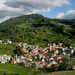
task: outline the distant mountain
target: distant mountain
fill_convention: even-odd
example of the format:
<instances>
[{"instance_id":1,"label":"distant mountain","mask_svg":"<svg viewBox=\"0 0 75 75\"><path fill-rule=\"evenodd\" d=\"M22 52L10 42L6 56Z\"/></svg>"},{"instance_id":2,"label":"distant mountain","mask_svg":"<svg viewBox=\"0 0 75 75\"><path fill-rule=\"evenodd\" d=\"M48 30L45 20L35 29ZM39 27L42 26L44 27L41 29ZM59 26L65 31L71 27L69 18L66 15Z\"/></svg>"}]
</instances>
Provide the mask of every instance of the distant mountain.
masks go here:
<instances>
[{"instance_id":1,"label":"distant mountain","mask_svg":"<svg viewBox=\"0 0 75 75\"><path fill-rule=\"evenodd\" d=\"M66 20L50 19L45 17L39 14L33 14L29 15L24 15L22 16L9 19L4 22L0 24L0 39L7 40L9 39L14 41L21 42L19 41L25 42L29 44L36 45L45 46L49 43L56 42L62 42L66 45L70 45L75 46L75 32L74 34L75 30L75 20Z\"/></svg>"},{"instance_id":2,"label":"distant mountain","mask_svg":"<svg viewBox=\"0 0 75 75\"><path fill-rule=\"evenodd\" d=\"M55 21L56 22L68 25L72 27L73 28L75 28L75 19L70 20L66 20L58 19L54 19Z\"/></svg>"}]
</instances>

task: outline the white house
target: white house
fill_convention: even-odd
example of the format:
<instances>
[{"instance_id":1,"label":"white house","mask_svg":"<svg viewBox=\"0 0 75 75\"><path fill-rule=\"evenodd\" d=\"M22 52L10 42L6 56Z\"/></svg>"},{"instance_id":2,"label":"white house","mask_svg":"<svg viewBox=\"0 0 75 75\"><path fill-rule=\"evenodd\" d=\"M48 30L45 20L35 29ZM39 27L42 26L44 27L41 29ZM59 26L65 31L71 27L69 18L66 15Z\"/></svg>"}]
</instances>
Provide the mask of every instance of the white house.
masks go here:
<instances>
[{"instance_id":1,"label":"white house","mask_svg":"<svg viewBox=\"0 0 75 75\"><path fill-rule=\"evenodd\" d=\"M7 42L8 44L12 44L12 41L8 40Z\"/></svg>"}]
</instances>

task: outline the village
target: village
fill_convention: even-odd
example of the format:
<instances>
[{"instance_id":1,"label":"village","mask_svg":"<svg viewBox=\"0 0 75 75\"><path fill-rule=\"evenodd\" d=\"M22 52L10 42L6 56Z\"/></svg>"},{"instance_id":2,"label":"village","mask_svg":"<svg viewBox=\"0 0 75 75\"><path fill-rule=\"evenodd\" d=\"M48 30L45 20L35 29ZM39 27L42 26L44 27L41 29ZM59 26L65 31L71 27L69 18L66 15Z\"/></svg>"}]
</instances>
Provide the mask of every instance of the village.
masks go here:
<instances>
[{"instance_id":1,"label":"village","mask_svg":"<svg viewBox=\"0 0 75 75\"><path fill-rule=\"evenodd\" d=\"M55 44L57 43L48 44L48 46L47 47L43 47L37 46L29 45L26 43L18 42L20 43L15 42L17 43L13 43L13 42L9 40L6 42L5 42L1 40L0 39L0 44L8 45L9 44L13 45L13 44L22 48L21 51L22 53L23 51L23 55L19 56L17 54L13 57L10 55L5 54L1 55L0 56L0 63L6 64L7 63L15 64L22 63L26 66L28 67L32 65L34 62L36 64L37 68L42 68L43 66L50 67L52 65L59 66L59 63L63 62L62 61L62 57L66 57L70 58L75 59L75 54L73 57L74 50L75 52L75 47L70 46L70 47L63 46L63 43L61 43ZM75 69L75 64L74 67L73 69Z\"/></svg>"}]
</instances>

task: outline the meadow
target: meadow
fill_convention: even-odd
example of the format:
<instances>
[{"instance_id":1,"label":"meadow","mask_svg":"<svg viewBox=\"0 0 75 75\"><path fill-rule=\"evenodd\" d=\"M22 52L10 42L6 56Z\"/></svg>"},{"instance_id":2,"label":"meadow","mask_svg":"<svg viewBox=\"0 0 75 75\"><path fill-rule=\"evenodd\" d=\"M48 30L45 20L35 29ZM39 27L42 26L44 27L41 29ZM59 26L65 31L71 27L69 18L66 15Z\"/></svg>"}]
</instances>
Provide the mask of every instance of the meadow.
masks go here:
<instances>
[{"instance_id":1,"label":"meadow","mask_svg":"<svg viewBox=\"0 0 75 75\"><path fill-rule=\"evenodd\" d=\"M44 73L36 74L37 75L75 75L75 71L59 71L57 72L48 73Z\"/></svg>"},{"instance_id":2,"label":"meadow","mask_svg":"<svg viewBox=\"0 0 75 75\"><path fill-rule=\"evenodd\" d=\"M16 74L21 75L25 75L26 73L26 67L24 66L20 66L12 64L0 64L0 75L5 75L3 74L10 75L15 75Z\"/></svg>"}]
</instances>

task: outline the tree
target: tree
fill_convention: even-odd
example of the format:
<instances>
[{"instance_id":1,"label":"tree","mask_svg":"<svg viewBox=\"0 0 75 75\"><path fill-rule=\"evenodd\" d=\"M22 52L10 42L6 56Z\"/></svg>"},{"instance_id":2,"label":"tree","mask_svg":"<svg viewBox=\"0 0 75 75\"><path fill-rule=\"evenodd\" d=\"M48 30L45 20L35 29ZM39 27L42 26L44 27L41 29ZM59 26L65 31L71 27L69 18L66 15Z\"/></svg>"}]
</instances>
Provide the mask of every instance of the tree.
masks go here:
<instances>
[{"instance_id":1,"label":"tree","mask_svg":"<svg viewBox=\"0 0 75 75\"><path fill-rule=\"evenodd\" d=\"M35 73L36 72L38 71L37 67L35 63L34 62L31 66L32 69L33 67Z\"/></svg>"},{"instance_id":2,"label":"tree","mask_svg":"<svg viewBox=\"0 0 75 75\"><path fill-rule=\"evenodd\" d=\"M74 50L73 55L75 55L75 51Z\"/></svg>"},{"instance_id":3,"label":"tree","mask_svg":"<svg viewBox=\"0 0 75 75\"><path fill-rule=\"evenodd\" d=\"M37 59L39 62L40 58L39 60L39 55L37 55Z\"/></svg>"},{"instance_id":4,"label":"tree","mask_svg":"<svg viewBox=\"0 0 75 75\"><path fill-rule=\"evenodd\" d=\"M62 32L66 29L65 28L62 24L62 26L60 26L60 32Z\"/></svg>"},{"instance_id":5,"label":"tree","mask_svg":"<svg viewBox=\"0 0 75 75\"><path fill-rule=\"evenodd\" d=\"M66 70L66 69L68 66L68 64L63 62L59 64L59 70L61 71L62 70Z\"/></svg>"},{"instance_id":6,"label":"tree","mask_svg":"<svg viewBox=\"0 0 75 75\"><path fill-rule=\"evenodd\" d=\"M33 58L33 61L35 61L35 56L31 57Z\"/></svg>"},{"instance_id":7,"label":"tree","mask_svg":"<svg viewBox=\"0 0 75 75\"><path fill-rule=\"evenodd\" d=\"M63 57L62 59L62 63L59 64L59 70L66 70L68 67L70 63L70 59L66 57Z\"/></svg>"},{"instance_id":8,"label":"tree","mask_svg":"<svg viewBox=\"0 0 75 75\"><path fill-rule=\"evenodd\" d=\"M52 65L49 67L44 66L43 71L46 72L51 72L58 71L58 67L54 66L56 65Z\"/></svg>"},{"instance_id":9,"label":"tree","mask_svg":"<svg viewBox=\"0 0 75 75\"><path fill-rule=\"evenodd\" d=\"M23 54L22 50L21 52L21 48L22 47L16 46L16 50L14 50L14 53L18 55L19 56Z\"/></svg>"}]
</instances>

